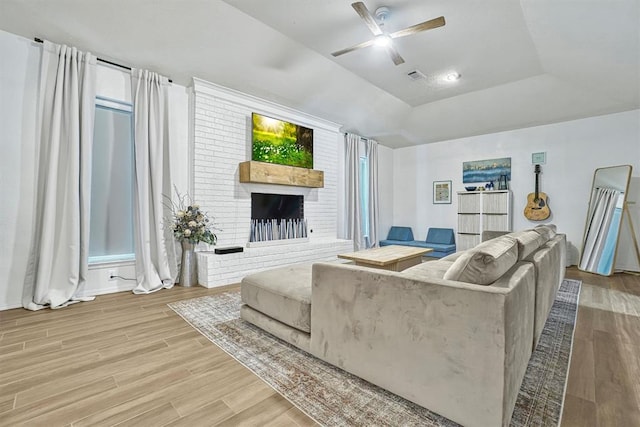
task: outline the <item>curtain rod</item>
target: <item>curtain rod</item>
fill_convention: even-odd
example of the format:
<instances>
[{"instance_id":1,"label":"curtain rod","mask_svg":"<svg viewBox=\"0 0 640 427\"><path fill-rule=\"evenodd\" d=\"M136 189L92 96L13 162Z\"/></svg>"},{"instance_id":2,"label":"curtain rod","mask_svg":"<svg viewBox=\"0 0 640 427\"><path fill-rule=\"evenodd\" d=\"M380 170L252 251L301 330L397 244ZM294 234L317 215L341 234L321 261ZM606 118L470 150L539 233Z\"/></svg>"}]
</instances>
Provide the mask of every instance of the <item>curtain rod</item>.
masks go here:
<instances>
[{"instance_id":1,"label":"curtain rod","mask_svg":"<svg viewBox=\"0 0 640 427\"><path fill-rule=\"evenodd\" d=\"M98 61L117 67L130 71L131 71L131 67L120 64L107 60L101 58L97 58L97 62ZM38 43L43 43L42 39L36 37L35 39L34 37L34 41ZM172 79L168 79L169 82L172 83Z\"/></svg>"},{"instance_id":2,"label":"curtain rod","mask_svg":"<svg viewBox=\"0 0 640 427\"><path fill-rule=\"evenodd\" d=\"M355 136L357 136L362 140L368 141L371 139L357 135ZM344 135L345 136L349 134L348 132L345 132Z\"/></svg>"}]
</instances>

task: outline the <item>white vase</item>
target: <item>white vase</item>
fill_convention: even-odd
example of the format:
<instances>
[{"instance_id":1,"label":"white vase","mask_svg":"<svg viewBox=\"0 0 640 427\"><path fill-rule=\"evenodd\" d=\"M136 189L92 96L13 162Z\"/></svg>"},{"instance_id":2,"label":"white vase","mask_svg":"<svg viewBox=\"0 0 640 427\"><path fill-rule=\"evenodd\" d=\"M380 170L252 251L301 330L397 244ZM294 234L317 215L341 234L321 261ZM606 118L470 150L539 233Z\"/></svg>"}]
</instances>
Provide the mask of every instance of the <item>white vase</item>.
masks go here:
<instances>
[{"instance_id":1,"label":"white vase","mask_svg":"<svg viewBox=\"0 0 640 427\"><path fill-rule=\"evenodd\" d=\"M180 268L179 284L184 287L192 287L198 285L197 263L197 259L195 251L195 245L186 240L181 241L182 246L181 269Z\"/></svg>"}]
</instances>

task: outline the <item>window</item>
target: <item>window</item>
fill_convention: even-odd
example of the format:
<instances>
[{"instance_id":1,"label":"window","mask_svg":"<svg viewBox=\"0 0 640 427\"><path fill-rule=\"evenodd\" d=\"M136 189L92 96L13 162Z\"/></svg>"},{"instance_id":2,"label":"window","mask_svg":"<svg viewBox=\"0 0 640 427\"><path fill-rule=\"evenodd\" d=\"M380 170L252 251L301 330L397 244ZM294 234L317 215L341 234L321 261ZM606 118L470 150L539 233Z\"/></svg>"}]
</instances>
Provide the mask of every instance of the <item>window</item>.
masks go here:
<instances>
[{"instance_id":1,"label":"window","mask_svg":"<svg viewBox=\"0 0 640 427\"><path fill-rule=\"evenodd\" d=\"M362 234L367 246L369 248L369 181L368 158L363 156L359 160L359 166L360 200L360 214Z\"/></svg>"},{"instance_id":2,"label":"window","mask_svg":"<svg viewBox=\"0 0 640 427\"><path fill-rule=\"evenodd\" d=\"M133 193L134 171L133 121L131 104L98 97L96 103L92 163L89 263L100 263L135 259L133 233Z\"/></svg>"}]
</instances>

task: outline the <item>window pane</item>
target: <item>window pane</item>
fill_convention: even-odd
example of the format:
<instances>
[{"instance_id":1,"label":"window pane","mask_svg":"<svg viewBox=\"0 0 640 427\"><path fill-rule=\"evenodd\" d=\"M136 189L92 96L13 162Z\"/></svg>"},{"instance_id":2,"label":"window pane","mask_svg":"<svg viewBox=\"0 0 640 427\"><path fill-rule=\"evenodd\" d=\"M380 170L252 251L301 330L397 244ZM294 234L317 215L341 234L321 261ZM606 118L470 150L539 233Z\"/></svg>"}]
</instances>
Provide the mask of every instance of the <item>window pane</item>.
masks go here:
<instances>
[{"instance_id":1,"label":"window pane","mask_svg":"<svg viewBox=\"0 0 640 427\"><path fill-rule=\"evenodd\" d=\"M132 115L130 106L98 99L96 105L92 163L92 179L89 258L89 263L134 259L133 226L133 184L134 174L132 126Z\"/></svg>"}]
</instances>

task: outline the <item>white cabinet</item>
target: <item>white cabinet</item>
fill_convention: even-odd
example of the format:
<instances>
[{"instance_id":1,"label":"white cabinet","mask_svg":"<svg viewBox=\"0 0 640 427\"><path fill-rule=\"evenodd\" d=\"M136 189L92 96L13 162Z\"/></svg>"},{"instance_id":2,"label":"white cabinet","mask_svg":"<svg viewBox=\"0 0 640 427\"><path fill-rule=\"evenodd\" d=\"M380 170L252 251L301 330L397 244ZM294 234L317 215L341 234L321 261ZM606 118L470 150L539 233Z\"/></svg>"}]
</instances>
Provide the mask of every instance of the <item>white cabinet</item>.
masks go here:
<instances>
[{"instance_id":1,"label":"white cabinet","mask_svg":"<svg viewBox=\"0 0 640 427\"><path fill-rule=\"evenodd\" d=\"M480 243L482 231L486 230L497 231L511 231L511 192L508 190L499 190L497 191L488 191L458 192L458 219L457 242L457 250L465 250L473 247Z\"/></svg>"}]
</instances>

